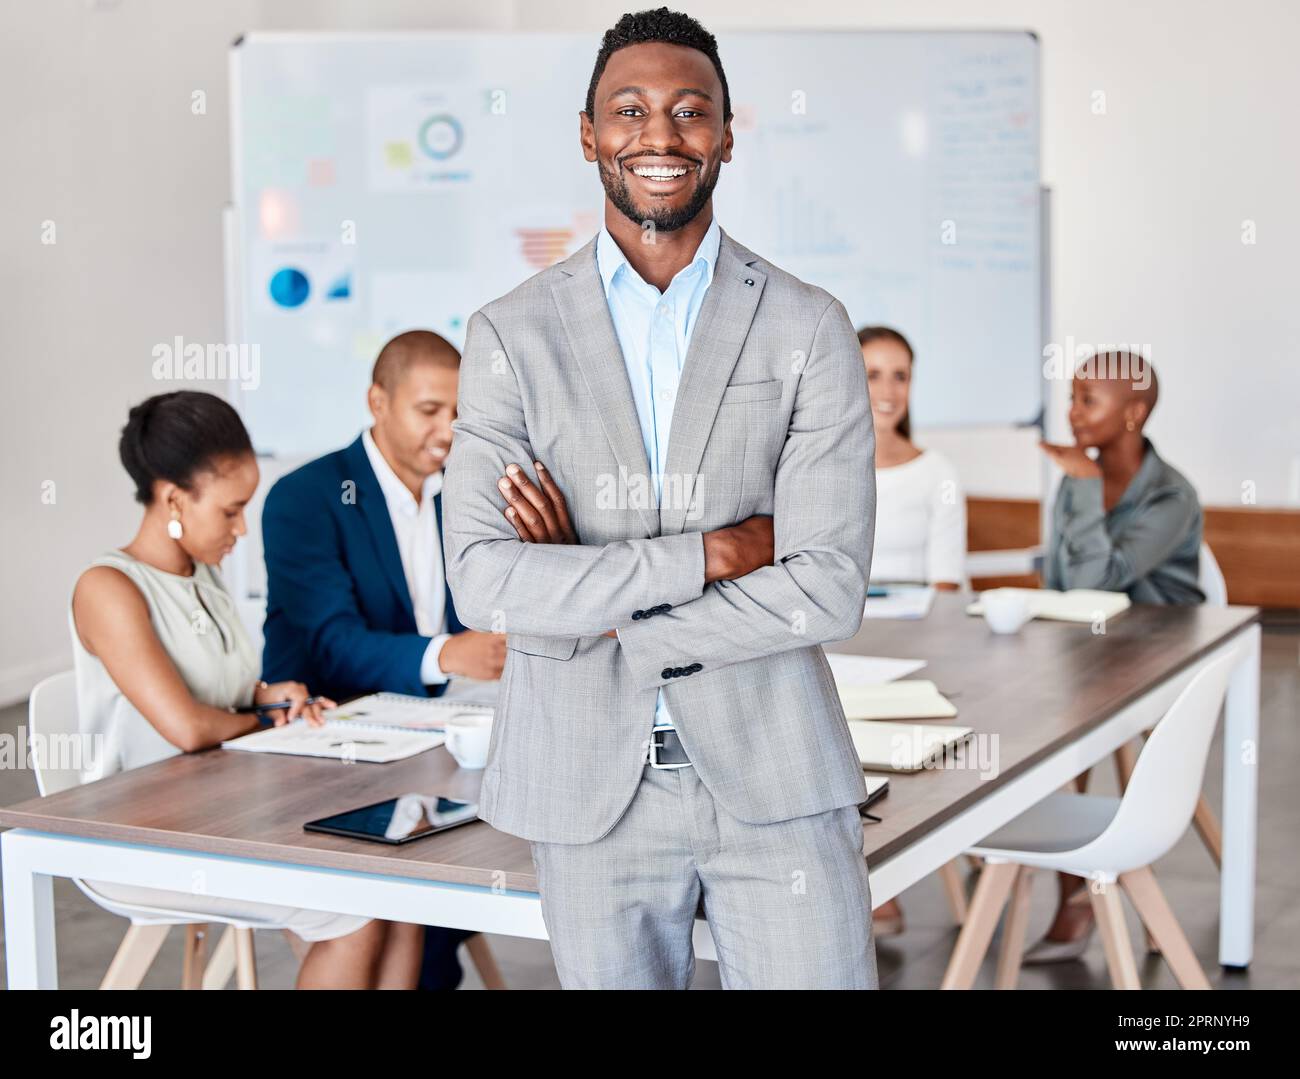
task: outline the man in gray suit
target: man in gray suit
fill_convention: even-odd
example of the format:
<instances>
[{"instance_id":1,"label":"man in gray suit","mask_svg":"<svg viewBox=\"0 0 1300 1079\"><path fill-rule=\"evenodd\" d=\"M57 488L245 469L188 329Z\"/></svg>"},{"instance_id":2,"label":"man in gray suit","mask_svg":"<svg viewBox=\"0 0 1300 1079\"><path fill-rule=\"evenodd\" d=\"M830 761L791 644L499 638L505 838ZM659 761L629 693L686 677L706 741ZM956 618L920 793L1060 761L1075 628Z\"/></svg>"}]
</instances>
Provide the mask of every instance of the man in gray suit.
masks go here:
<instances>
[{"instance_id":1,"label":"man in gray suit","mask_svg":"<svg viewBox=\"0 0 1300 1079\"><path fill-rule=\"evenodd\" d=\"M709 922L725 987L876 987L877 979L859 806L866 796L862 773L821 644L853 636L861 623L874 531L874 440L861 353L845 308L825 291L799 281L736 243L714 222L711 194L732 147L730 98L713 36L688 16L662 9L625 16L604 38L580 121L583 154L597 164L606 192L605 227L591 243L471 316L462 366L459 412L445 483L447 572L461 619L472 628L507 633L507 658L480 802L482 816L497 828L530 840L557 969L565 987L687 987L694 973L692 930L700 906Z\"/></svg>"}]
</instances>

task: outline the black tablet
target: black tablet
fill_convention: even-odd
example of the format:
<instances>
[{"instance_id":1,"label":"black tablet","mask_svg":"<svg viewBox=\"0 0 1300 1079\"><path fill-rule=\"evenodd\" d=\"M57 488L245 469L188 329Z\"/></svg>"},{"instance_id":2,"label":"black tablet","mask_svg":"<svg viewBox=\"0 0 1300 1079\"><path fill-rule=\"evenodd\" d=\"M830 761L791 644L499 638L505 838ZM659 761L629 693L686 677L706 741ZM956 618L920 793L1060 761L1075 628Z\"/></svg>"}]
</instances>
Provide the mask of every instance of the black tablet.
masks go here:
<instances>
[{"instance_id":1,"label":"black tablet","mask_svg":"<svg viewBox=\"0 0 1300 1079\"><path fill-rule=\"evenodd\" d=\"M477 819L478 808L476 803L453 800L439 796L409 794L306 823L305 831L333 834L389 844L399 844L432 835Z\"/></svg>"}]
</instances>

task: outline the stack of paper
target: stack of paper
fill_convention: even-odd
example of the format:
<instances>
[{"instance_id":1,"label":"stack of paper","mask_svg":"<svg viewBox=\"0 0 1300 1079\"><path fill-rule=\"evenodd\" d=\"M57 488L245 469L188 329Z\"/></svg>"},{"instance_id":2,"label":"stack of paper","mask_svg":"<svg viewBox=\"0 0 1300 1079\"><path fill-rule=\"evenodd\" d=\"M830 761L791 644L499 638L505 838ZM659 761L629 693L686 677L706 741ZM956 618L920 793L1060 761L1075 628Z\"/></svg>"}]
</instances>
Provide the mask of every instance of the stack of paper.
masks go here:
<instances>
[{"instance_id":1,"label":"stack of paper","mask_svg":"<svg viewBox=\"0 0 1300 1079\"><path fill-rule=\"evenodd\" d=\"M1072 589L1064 592L1050 589L1004 588L981 594L981 598L993 592L1001 594L1016 594L1024 597L1032 617L1044 619L1083 623L1109 619L1128 609L1132 605L1128 595L1122 592L1081 589ZM966 607L968 615L983 615L983 603L978 601Z\"/></svg>"},{"instance_id":2,"label":"stack of paper","mask_svg":"<svg viewBox=\"0 0 1300 1079\"><path fill-rule=\"evenodd\" d=\"M938 718L950 718L957 715L957 708L940 693L933 682L926 680L909 680L873 686L851 686L839 688L839 695L847 720L884 720Z\"/></svg>"}]
</instances>

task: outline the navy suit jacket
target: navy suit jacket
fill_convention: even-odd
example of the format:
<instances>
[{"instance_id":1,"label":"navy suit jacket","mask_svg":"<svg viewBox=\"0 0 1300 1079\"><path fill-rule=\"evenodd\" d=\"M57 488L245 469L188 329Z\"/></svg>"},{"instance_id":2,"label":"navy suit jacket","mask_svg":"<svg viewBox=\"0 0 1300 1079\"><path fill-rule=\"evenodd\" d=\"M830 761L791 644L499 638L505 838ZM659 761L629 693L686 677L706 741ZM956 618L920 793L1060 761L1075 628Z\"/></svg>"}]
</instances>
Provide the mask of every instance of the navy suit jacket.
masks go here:
<instances>
[{"instance_id":1,"label":"navy suit jacket","mask_svg":"<svg viewBox=\"0 0 1300 1079\"><path fill-rule=\"evenodd\" d=\"M335 700L377 691L440 696L446 684L426 688L419 675L430 637L420 636L387 504L360 437L350 446L313 461L280 479L268 493L262 517L264 550L268 574L268 604L264 630L263 677L269 681L295 680ZM466 628L458 621L449 588L446 595L447 633L457 633ZM442 543L442 495L435 497L438 538Z\"/></svg>"}]
</instances>

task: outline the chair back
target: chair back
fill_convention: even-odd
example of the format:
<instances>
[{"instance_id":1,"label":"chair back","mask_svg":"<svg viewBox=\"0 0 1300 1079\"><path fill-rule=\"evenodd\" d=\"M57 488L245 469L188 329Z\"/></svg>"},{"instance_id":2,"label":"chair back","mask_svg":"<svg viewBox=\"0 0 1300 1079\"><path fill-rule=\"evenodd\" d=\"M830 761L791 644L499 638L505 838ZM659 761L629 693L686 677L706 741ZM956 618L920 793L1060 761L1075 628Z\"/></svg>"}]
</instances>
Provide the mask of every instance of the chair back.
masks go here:
<instances>
[{"instance_id":1,"label":"chair back","mask_svg":"<svg viewBox=\"0 0 1300 1079\"><path fill-rule=\"evenodd\" d=\"M1206 605L1220 608L1228 606L1226 582L1220 567L1209 546L1203 542L1200 548L1198 569L1199 587L1206 597Z\"/></svg>"},{"instance_id":2,"label":"chair back","mask_svg":"<svg viewBox=\"0 0 1300 1079\"><path fill-rule=\"evenodd\" d=\"M43 679L32 691L29 702L29 730L38 790L43 797L81 785L82 778L79 765L81 742L78 720L75 671L64 671Z\"/></svg>"},{"instance_id":3,"label":"chair back","mask_svg":"<svg viewBox=\"0 0 1300 1079\"><path fill-rule=\"evenodd\" d=\"M1210 745L1224 700L1232 668L1240 657L1237 648L1205 665L1182 691L1146 740L1114 817L1102 834L1074 853L1081 861L1119 873L1149 865L1167 853L1187 830L1200 794Z\"/></svg>"}]
</instances>

